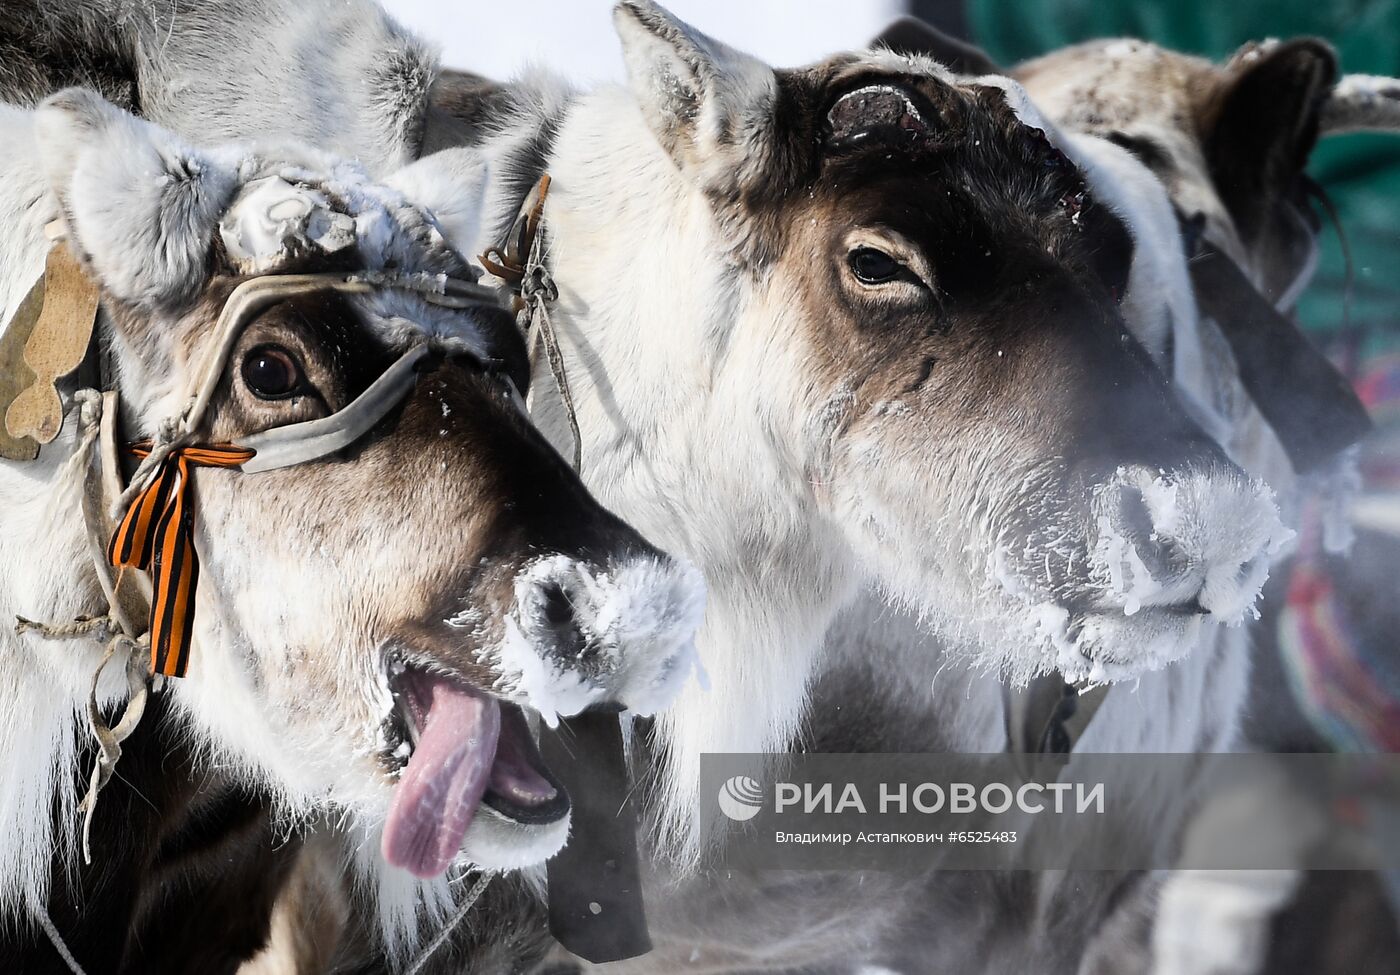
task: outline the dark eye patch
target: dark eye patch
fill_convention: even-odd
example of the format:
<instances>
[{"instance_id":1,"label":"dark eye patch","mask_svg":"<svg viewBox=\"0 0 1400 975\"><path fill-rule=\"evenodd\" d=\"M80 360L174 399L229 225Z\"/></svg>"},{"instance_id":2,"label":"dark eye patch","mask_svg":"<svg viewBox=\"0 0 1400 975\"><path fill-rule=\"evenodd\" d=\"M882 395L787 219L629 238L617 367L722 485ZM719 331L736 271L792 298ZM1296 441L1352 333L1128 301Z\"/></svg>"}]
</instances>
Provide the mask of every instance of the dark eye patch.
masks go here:
<instances>
[{"instance_id":1,"label":"dark eye patch","mask_svg":"<svg viewBox=\"0 0 1400 975\"><path fill-rule=\"evenodd\" d=\"M1155 172L1168 168L1170 157L1166 150L1152 140L1119 132L1111 132L1104 135L1107 140L1129 152L1145 166Z\"/></svg>"}]
</instances>

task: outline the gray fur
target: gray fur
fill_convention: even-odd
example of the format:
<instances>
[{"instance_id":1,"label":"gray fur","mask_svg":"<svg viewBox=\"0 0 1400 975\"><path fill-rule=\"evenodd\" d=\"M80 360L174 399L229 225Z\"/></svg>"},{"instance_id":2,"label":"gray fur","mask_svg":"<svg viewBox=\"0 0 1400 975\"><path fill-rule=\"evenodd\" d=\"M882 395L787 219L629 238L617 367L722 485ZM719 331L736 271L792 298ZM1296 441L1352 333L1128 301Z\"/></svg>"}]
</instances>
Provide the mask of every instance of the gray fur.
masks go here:
<instances>
[{"instance_id":1,"label":"gray fur","mask_svg":"<svg viewBox=\"0 0 1400 975\"><path fill-rule=\"evenodd\" d=\"M88 85L180 134L207 142L233 141L257 132L265 140L317 133L319 148L358 159L374 175L383 176L418 156L426 96L436 70L436 58L422 41L405 31L374 3L291 4L268 0L59 0L14 0L0 12L0 99L30 105L63 86ZM341 97L350 88L370 94L364 99ZM250 88L259 91L256 101L246 97Z\"/></svg>"}]
</instances>

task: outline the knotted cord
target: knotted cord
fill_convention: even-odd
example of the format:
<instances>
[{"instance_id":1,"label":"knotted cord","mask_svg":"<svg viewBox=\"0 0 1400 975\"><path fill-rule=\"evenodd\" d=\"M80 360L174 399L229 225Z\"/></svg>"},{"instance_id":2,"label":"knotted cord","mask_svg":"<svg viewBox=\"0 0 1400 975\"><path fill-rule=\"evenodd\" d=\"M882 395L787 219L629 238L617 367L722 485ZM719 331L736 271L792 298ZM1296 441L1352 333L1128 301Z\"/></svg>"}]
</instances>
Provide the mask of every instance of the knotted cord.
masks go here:
<instances>
[{"instance_id":1,"label":"knotted cord","mask_svg":"<svg viewBox=\"0 0 1400 975\"><path fill-rule=\"evenodd\" d=\"M543 235L536 234L532 243L523 278L520 283L520 295L525 305L519 314L520 325L526 333L530 358L533 364L537 357L538 347L542 343L550 370L564 407L573 442L572 465L575 472L581 472L581 433L559 342L548 311L549 304L558 298L558 289L543 261Z\"/></svg>"},{"instance_id":2,"label":"knotted cord","mask_svg":"<svg viewBox=\"0 0 1400 975\"><path fill-rule=\"evenodd\" d=\"M95 550L94 564L109 610L101 616L79 617L69 623L45 624L17 617L16 634L35 632L48 639L70 639L89 637L106 644L105 652L92 676L86 707L89 727L100 749L79 809L84 813L83 844L84 863L91 864L90 833L98 797L111 778L121 754L121 744L134 732L144 712L148 692L146 674L139 661L145 638L133 632L126 613L121 608L106 563ZM104 415L103 396L95 390L81 389L74 394L78 426L78 443L68 464L84 469L85 516L91 516L89 496L100 492L93 484L101 475L99 436ZM108 726L98 703L98 687L102 673L114 656L124 651L128 696L122 715L114 726Z\"/></svg>"},{"instance_id":3,"label":"knotted cord","mask_svg":"<svg viewBox=\"0 0 1400 975\"><path fill-rule=\"evenodd\" d=\"M466 895L464 899L436 936L424 948L403 975L420 975L434 953L442 947L466 916L485 890L494 875L490 870L482 874Z\"/></svg>"}]
</instances>

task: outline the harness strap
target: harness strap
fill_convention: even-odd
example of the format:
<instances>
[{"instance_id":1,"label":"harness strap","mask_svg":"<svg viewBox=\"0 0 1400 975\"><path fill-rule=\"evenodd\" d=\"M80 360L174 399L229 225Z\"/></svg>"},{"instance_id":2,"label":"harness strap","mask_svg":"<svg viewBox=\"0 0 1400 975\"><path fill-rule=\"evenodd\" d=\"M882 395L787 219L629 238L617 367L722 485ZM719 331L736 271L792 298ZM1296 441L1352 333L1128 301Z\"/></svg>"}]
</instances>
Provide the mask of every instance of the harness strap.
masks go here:
<instances>
[{"instance_id":1,"label":"harness strap","mask_svg":"<svg viewBox=\"0 0 1400 975\"><path fill-rule=\"evenodd\" d=\"M193 541L193 499L190 493L192 466L237 467L253 457L255 451L230 445L185 445L168 451L126 512L109 543L107 555L111 565L150 570L154 589L150 615L150 673L179 677L185 675L192 629L199 564ZM132 446L130 451L140 459L150 456L154 448L149 440Z\"/></svg>"},{"instance_id":2,"label":"harness strap","mask_svg":"<svg viewBox=\"0 0 1400 975\"><path fill-rule=\"evenodd\" d=\"M256 456L241 465L244 473L255 473L288 467L317 460L355 443L377 425L391 409L404 399L416 384L418 364L432 351L426 343L414 347L402 356L351 403L329 416L274 428L239 439L232 447L245 449Z\"/></svg>"},{"instance_id":3,"label":"harness strap","mask_svg":"<svg viewBox=\"0 0 1400 975\"><path fill-rule=\"evenodd\" d=\"M551 179L547 173L541 176L524 200L516 218L501 244L486 251L477 258L485 269L518 291L527 273L527 265L540 229L544 205L551 183Z\"/></svg>"},{"instance_id":4,"label":"harness strap","mask_svg":"<svg viewBox=\"0 0 1400 975\"><path fill-rule=\"evenodd\" d=\"M526 275L521 284L521 295L526 307L518 314L526 334L532 367L537 358L539 345L543 345L547 362L564 406L573 442L572 465L575 473L581 473L581 434L577 418L577 413L556 332L549 314L548 304L557 299L558 290L542 261L542 237L536 236L531 248ZM533 403L533 388L527 394L528 402Z\"/></svg>"},{"instance_id":5,"label":"harness strap","mask_svg":"<svg viewBox=\"0 0 1400 975\"><path fill-rule=\"evenodd\" d=\"M563 403L573 442L572 465L576 473L581 472L581 432L558 338L547 307L558 298L558 289L545 263L542 224L544 206L551 184L548 173L542 175L523 202L518 214L501 243L478 256L480 262L489 272L505 281L515 293L513 308L517 315L518 324L525 336L532 374L542 346L552 376ZM533 406L533 387L527 394L527 404Z\"/></svg>"},{"instance_id":6,"label":"harness strap","mask_svg":"<svg viewBox=\"0 0 1400 975\"><path fill-rule=\"evenodd\" d=\"M1109 685L1099 685L1082 689L1065 681L1059 672L1034 678L1026 688L1003 688L1008 754L1022 758L1029 756L1061 756L1066 760L1075 748L1108 694ZM1022 771L1029 777L1033 774L1030 761L1021 761Z\"/></svg>"}]
</instances>

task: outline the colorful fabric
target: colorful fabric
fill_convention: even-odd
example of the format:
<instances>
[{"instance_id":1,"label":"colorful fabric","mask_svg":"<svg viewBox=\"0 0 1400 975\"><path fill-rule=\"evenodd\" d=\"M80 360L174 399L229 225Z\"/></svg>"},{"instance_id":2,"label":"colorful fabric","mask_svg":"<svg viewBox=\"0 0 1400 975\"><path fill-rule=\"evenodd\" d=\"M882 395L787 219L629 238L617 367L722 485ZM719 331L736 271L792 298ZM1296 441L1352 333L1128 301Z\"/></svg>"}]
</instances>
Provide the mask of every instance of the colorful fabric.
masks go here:
<instances>
[{"instance_id":1,"label":"colorful fabric","mask_svg":"<svg viewBox=\"0 0 1400 975\"><path fill-rule=\"evenodd\" d=\"M176 447L163 458L149 482L131 504L108 544L108 558L112 565L151 571L154 593L150 612L151 673L183 677L188 660L199 566L193 539L193 498L190 492L192 466L237 467L254 457L255 451L230 445ZM151 454L150 441L132 445L132 454L143 459Z\"/></svg>"},{"instance_id":2,"label":"colorful fabric","mask_svg":"<svg viewBox=\"0 0 1400 975\"><path fill-rule=\"evenodd\" d=\"M1400 752L1400 642L1368 640L1350 614L1336 587L1348 576L1346 563L1328 559L1321 551L1317 504L1305 511L1303 535L1278 630L1279 644L1295 697L1317 730L1340 750L1366 752ZM1361 505L1400 503L1400 492L1400 355L1373 359L1354 385L1377 426L1358 460L1362 484Z\"/></svg>"},{"instance_id":3,"label":"colorful fabric","mask_svg":"<svg viewBox=\"0 0 1400 975\"><path fill-rule=\"evenodd\" d=\"M1394 672L1394 646L1369 647L1359 638L1327 572L1311 560L1305 560L1294 569L1279 627L1279 642L1295 696L1314 725L1338 750L1353 752L1400 752L1400 688Z\"/></svg>"}]
</instances>

